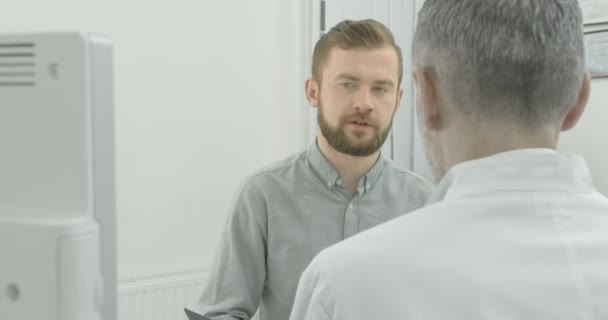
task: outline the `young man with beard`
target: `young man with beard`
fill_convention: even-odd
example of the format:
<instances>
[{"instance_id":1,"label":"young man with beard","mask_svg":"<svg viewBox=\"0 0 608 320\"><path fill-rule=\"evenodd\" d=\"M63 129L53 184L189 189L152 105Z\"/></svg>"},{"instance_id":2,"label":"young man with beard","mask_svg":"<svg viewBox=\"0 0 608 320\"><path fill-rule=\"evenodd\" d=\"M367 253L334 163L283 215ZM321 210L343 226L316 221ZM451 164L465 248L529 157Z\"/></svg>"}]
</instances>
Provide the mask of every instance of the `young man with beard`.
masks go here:
<instances>
[{"instance_id":1,"label":"young man with beard","mask_svg":"<svg viewBox=\"0 0 608 320\"><path fill-rule=\"evenodd\" d=\"M316 142L305 151L270 166L250 176L241 187L229 216L222 241L197 308L199 312L212 319L249 319L259 310L260 320L283 320L289 317L298 280L302 271L319 251L361 231L423 206L432 190L432 184L380 156L380 149L389 132L393 117L399 106L403 91L400 87L403 67L400 48L396 45L392 34L385 26L374 20L358 21L343 21L333 28L318 41L313 52L312 78L305 83L306 94L312 106L318 108L319 133Z\"/></svg>"},{"instance_id":2,"label":"young man with beard","mask_svg":"<svg viewBox=\"0 0 608 320\"><path fill-rule=\"evenodd\" d=\"M448 319L508 319L537 320L608 319L608 199L594 188L589 171L582 157L557 152L555 148L561 131L571 129L584 111L589 92L590 80L585 68L581 11L576 0L426 0L419 14L413 45L414 69L419 101L418 110L433 168L440 183L427 206L346 240L320 253L301 276L291 320Z\"/></svg>"}]
</instances>

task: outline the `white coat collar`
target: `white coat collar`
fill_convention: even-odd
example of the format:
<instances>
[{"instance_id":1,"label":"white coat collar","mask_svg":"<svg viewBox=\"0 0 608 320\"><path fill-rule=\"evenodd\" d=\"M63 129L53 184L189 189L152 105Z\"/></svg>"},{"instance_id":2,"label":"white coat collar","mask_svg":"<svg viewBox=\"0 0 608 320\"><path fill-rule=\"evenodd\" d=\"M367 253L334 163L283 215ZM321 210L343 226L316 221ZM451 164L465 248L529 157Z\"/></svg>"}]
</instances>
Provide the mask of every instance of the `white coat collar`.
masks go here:
<instances>
[{"instance_id":1,"label":"white coat collar","mask_svg":"<svg viewBox=\"0 0 608 320\"><path fill-rule=\"evenodd\" d=\"M497 154L488 157L462 162L452 167L445 175L428 201L426 205L448 199L477 195L499 190L524 191L552 191L591 192L595 191L589 171L583 158L577 155L561 154L552 149L521 149Z\"/></svg>"}]
</instances>

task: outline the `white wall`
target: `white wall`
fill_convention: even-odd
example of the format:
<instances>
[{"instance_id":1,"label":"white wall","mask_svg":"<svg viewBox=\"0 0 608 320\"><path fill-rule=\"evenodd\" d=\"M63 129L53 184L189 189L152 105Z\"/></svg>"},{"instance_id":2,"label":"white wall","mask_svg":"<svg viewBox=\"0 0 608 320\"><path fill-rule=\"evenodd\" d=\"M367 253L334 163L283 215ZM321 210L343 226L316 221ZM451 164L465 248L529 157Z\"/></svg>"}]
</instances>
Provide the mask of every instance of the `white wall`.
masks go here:
<instances>
[{"instance_id":1,"label":"white wall","mask_svg":"<svg viewBox=\"0 0 608 320\"><path fill-rule=\"evenodd\" d=\"M129 279L202 268L208 266L235 190L243 178L254 169L303 148L306 142L306 110L302 110L303 74L302 66L305 31L303 25L307 12L303 2L279 0L232 0L212 1L176 0L172 1L136 0L127 1L111 0L78 1L74 0L20 0L0 2L0 28L1 32L21 31L82 30L104 33L113 40L115 47L115 100L118 249L118 279Z\"/></svg>"}]
</instances>

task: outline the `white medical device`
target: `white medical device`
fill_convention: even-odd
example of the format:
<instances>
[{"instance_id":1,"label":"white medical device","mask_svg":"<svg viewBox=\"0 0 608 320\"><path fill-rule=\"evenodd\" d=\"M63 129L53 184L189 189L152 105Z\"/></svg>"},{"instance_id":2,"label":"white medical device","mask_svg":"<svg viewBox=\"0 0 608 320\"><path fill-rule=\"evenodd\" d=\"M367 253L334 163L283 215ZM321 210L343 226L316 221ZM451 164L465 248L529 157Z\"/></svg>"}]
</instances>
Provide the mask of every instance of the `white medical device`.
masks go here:
<instances>
[{"instance_id":1,"label":"white medical device","mask_svg":"<svg viewBox=\"0 0 608 320\"><path fill-rule=\"evenodd\" d=\"M108 40L98 35L67 32L66 33L0 34L0 320L44 319L49 320L116 320L116 276L113 112L112 48Z\"/></svg>"}]
</instances>

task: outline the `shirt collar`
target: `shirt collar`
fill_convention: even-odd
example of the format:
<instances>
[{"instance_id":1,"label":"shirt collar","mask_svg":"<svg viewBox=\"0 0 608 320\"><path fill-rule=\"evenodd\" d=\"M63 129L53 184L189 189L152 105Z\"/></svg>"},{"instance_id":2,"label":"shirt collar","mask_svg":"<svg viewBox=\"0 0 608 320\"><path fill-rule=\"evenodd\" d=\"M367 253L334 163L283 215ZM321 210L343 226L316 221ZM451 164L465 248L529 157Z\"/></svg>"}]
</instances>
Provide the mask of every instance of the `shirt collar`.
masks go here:
<instances>
[{"instance_id":1,"label":"shirt collar","mask_svg":"<svg viewBox=\"0 0 608 320\"><path fill-rule=\"evenodd\" d=\"M441 180L436 189L428 201L427 205L446 199L458 198L490 191L502 190L521 191L555 191L586 192L595 191L589 170L583 158L579 156L570 154L561 154L552 149L522 149L500 153L484 158L462 162L452 167Z\"/></svg>"},{"instance_id":2,"label":"shirt collar","mask_svg":"<svg viewBox=\"0 0 608 320\"><path fill-rule=\"evenodd\" d=\"M338 171L329 162L321 152L316 142L310 145L307 150L307 158L309 163L319 178L328 189L332 190L337 184L341 184L341 179ZM385 165L384 161L380 154L380 156L374 165L359 181L357 189L359 194L362 194L371 189L380 176Z\"/></svg>"}]
</instances>

